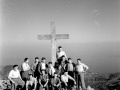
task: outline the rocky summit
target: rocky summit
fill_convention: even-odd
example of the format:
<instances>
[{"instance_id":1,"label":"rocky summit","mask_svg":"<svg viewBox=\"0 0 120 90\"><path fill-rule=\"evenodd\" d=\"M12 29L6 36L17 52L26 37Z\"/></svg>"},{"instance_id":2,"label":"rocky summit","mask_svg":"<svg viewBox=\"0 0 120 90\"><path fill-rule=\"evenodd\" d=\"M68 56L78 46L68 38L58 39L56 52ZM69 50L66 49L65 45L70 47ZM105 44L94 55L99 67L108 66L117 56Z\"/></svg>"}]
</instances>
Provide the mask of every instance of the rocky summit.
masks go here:
<instances>
[{"instance_id":1,"label":"rocky summit","mask_svg":"<svg viewBox=\"0 0 120 90\"><path fill-rule=\"evenodd\" d=\"M102 74L94 73L87 71L85 74L85 81L87 88L87 90L120 90L120 72L113 73L107 74ZM10 86L10 82L7 77L8 74L11 69L12 69L12 65L7 65L9 66L5 66L0 72L1 72L0 75L0 90L8 89L12 88Z\"/></svg>"}]
</instances>

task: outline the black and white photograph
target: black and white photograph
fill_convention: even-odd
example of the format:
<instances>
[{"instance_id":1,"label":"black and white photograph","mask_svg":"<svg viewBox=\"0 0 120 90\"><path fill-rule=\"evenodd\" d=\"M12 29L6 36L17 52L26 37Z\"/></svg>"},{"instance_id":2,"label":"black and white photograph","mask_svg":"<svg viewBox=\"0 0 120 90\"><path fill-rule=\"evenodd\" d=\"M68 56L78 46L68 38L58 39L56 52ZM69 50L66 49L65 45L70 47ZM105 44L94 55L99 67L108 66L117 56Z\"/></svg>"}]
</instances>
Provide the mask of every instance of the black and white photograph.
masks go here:
<instances>
[{"instance_id":1,"label":"black and white photograph","mask_svg":"<svg viewBox=\"0 0 120 90\"><path fill-rule=\"evenodd\" d=\"M120 0L0 0L0 90L120 90Z\"/></svg>"}]
</instances>

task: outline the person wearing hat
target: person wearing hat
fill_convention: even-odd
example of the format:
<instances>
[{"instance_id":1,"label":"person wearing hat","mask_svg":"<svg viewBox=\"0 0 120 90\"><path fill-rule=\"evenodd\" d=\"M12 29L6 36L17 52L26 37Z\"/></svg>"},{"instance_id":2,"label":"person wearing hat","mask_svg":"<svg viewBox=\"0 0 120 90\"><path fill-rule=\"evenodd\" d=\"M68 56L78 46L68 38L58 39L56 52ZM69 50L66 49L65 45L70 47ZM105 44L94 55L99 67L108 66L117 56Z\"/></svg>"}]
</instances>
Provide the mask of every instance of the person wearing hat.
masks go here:
<instances>
[{"instance_id":1,"label":"person wearing hat","mask_svg":"<svg viewBox=\"0 0 120 90\"><path fill-rule=\"evenodd\" d=\"M37 83L37 79L33 77L33 74L31 72L29 75L30 79L26 82L26 90L36 90Z\"/></svg>"},{"instance_id":2,"label":"person wearing hat","mask_svg":"<svg viewBox=\"0 0 120 90\"><path fill-rule=\"evenodd\" d=\"M83 90L86 90L85 82L84 77L84 72L86 72L89 68L89 67L80 61L82 60L78 58L77 60L76 71L78 75L77 82L78 80L77 85L78 83L78 89L80 86L79 87L80 80L82 85Z\"/></svg>"}]
</instances>

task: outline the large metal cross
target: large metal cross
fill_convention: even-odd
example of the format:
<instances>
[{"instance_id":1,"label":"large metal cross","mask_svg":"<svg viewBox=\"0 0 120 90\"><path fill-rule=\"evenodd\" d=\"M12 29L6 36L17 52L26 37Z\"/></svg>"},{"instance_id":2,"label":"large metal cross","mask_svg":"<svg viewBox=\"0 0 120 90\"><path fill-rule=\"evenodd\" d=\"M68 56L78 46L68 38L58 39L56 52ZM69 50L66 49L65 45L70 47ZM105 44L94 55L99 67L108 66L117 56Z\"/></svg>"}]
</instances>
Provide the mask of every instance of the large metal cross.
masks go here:
<instances>
[{"instance_id":1,"label":"large metal cross","mask_svg":"<svg viewBox=\"0 0 120 90\"><path fill-rule=\"evenodd\" d=\"M69 34L56 34L56 32L55 28L56 30L55 26L55 22L51 22L51 36L50 34L44 35L38 35L38 39L41 40L51 40L51 46L52 50L51 55L51 60L53 64L53 66L56 60L56 40L59 39L69 39Z\"/></svg>"}]
</instances>

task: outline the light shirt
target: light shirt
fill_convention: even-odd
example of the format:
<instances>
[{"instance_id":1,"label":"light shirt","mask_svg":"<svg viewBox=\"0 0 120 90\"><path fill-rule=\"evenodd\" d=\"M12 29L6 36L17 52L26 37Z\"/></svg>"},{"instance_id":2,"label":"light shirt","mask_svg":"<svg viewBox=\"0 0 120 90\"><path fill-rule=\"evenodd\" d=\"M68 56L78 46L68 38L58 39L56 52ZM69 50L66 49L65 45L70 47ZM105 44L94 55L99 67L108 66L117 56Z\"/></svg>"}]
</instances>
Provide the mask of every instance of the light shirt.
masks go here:
<instances>
[{"instance_id":1,"label":"light shirt","mask_svg":"<svg viewBox=\"0 0 120 90\"><path fill-rule=\"evenodd\" d=\"M53 66L51 66L49 72L50 75L53 75L55 72L55 70Z\"/></svg>"},{"instance_id":2,"label":"light shirt","mask_svg":"<svg viewBox=\"0 0 120 90\"><path fill-rule=\"evenodd\" d=\"M46 69L46 64L42 62L41 63L41 69L44 70Z\"/></svg>"},{"instance_id":3,"label":"light shirt","mask_svg":"<svg viewBox=\"0 0 120 90\"><path fill-rule=\"evenodd\" d=\"M36 69L36 67L38 63L33 63L31 66L31 68L34 72Z\"/></svg>"},{"instance_id":4,"label":"light shirt","mask_svg":"<svg viewBox=\"0 0 120 90\"><path fill-rule=\"evenodd\" d=\"M19 70L15 71L16 70L11 70L8 76L8 77L13 78L17 78L21 77L20 74Z\"/></svg>"},{"instance_id":5,"label":"light shirt","mask_svg":"<svg viewBox=\"0 0 120 90\"><path fill-rule=\"evenodd\" d=\"M27 63L24 62L22 65L22 66L23 71L27 71L31 68L30 67Z\"/></svg>"},{"instance_id":6,"label":"light shirt","mask_svg":"<svg viewBox=\"0 0 120 90\"><path fill-rule=\"evenodd\" d=\"M73 71L73 64L72 63L68 63L67 67L68 71Z\"/></svg>"},{"instance_id":7,"label":"light shirt","mask_svg":"<svg viewBox=\"0 0 120 90\"><path fill-rule=\"evenodd\" d=\"M88 69L90 68L86 65L82 63L78 64L77 64L76 68L78 72L84 72L84 68Z\"/></svg>"},{"instance_id":8,"label":"light shirt","mask_svg":"<svg viewBox=\"0 0 120 90\"><path fill-rule=\"evenodd\" d=\"M67 58L67 57L64 51L60 51L60 53L58 50L57 54L57 58L61 58L64 54L65 58Z\"/></svg>"},{"instance_id":9,"label":"light shirt","mask_svg":"<svg viewBox=\"0 0 120 90\"><path fill-rule=\"evenodd\" d=\"M67 75L63 75L62 74L61 79L63 82L68 82L69 76L68 75L66 76Z\"/></svg>"}]
</instances>

